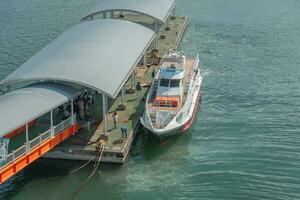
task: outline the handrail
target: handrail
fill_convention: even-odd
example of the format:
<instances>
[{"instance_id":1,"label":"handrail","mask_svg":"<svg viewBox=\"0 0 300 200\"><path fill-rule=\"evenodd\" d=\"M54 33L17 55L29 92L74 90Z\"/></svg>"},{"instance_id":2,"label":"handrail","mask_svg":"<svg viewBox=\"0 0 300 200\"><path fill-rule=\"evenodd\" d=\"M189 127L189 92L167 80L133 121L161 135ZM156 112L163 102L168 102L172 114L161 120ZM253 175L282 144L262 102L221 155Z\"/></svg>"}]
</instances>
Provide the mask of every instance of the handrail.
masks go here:
<instances>
[{"instance_id":1,"label":"handrail","mask_svg":"<svg viewBox=\"0 0 300 200\"><path fill-rule=\"evenodd\" d=\"M189 89L187 95L187 99L186 99L184 104L182 108L182 111L177 114L177 116L175 116L176 120L177 123L181 123L183 118L187 116L185 115L190 112L189 111L191 107L191 105L186 102L190 102L190 98L191 100L194 96L194 93L193 93L190 95L191 90L193 89L192 87L193 81L190 81L189 84ZM199 64L200 60L199 61L199 57L197 54L196 59L196 60L193 66L193 70L195 70ZM194 73L192 78L191 76L191 80L194 79L195 75L195 73ZM199 71L198 73L200 73Z\"/></svg>"},{"instance_id":2,"label":"handrail","mask_svg":"<svg viewBox=\"0 0 300 200\"><path fill-rule=\"evenodd\" d=\"M33 149L35 148L48 139L51 138L51 127L50 129L41 134L35 138L29 141L28 144L25 144L23 145L6 156L6 160L3 162L2 167L0 164L0 169L4 167L9 164L14 162L22 156L29 152ZM74 120L74 117L76 120L76 116L74 113L74 115L68 118L57 125L53 127L54 131L54 134L56 134L60 132L68 127L73 124ZM28 148L28 151L25 150Z\"/></svg>"}]
</instances>

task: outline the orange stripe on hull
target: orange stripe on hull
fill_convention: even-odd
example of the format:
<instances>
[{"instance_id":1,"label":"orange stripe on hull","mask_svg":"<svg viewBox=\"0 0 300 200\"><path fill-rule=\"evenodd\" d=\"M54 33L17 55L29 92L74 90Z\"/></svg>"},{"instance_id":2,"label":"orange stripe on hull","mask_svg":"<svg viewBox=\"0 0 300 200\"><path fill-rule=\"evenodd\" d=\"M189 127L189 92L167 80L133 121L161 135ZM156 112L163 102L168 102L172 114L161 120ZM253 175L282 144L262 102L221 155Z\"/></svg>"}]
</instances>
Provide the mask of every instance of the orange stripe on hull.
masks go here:
<instances>
[{"instance_id":1,"label":"orange stripe on hull","mask_svg":"<svg viewBox=\"0 0 300 200\"><path fill-rule=\"evenodd\" d=\"M50 138L35 148L31 150L28 154L24 155L18 159L14 162L6 166L0 170L0 184L1 184L20 171L26 167L53 148L57 145L62 142L69 137L75 134L75 133L78 129L79 128L77 124L71 126L63 131L57 134L56 134L54 138Z\"/></svg>"}]
</instances>

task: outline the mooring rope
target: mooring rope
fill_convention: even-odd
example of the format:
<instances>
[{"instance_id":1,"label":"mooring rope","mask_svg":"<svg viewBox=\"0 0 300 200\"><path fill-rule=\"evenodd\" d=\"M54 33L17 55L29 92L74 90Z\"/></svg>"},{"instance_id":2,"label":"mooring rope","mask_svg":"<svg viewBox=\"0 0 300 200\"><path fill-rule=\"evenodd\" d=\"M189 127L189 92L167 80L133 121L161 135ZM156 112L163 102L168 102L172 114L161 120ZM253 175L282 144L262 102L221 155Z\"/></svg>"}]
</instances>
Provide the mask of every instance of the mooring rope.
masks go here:
<instances>
[{"instance_id":1,"label":"mooring rope","mask_svg":"<svg viewBox=\"0 0 300 200\"><path fill-rule=\"evenodd\" d=\"M76 196L83 188L94 175L98 168L103 155L104 149L103 145L101 145L99 150L98 150L96 154L96 158L97 158L95 163L94 165L94 169L93 169L91 174L88 177L79 187L74 193L72 196L72 198L73 200Z\"/></svg>"},{"instance_id":2,"label":"mooring rope","mask_svg":"<svg viewBox=\"0 0 300 200\"><path fill-rule=\"evenodd\" d=\"M40 181L37 183L30 185L26 186L23 188L18 191L23 191L45 183L51 182L56 180L62 177L60 176L54 176L56 177L52 177L48 179ZM92 159L88 160L88 161L78 168L71 171L67 173L67 175L75 173L81 169L85 167L91 162L94 160L96 160L97 154L99 154L99 151L97 151L95 155L90 158Z\"/></svg>"},{"instance_id":3,"label":"mooring rope","mask_svg":"<svg viewBox=\"0 0 300 200\"><path fill-rule=\"evenodd\" d=\"M95 160L96 156L97 155L93 156L92 156L90 160L89 160L81 166L80 167L69 172L71 174L72 174L78 171L86 166L91 162L94 160Z\"/></svg>"}]
</instances>

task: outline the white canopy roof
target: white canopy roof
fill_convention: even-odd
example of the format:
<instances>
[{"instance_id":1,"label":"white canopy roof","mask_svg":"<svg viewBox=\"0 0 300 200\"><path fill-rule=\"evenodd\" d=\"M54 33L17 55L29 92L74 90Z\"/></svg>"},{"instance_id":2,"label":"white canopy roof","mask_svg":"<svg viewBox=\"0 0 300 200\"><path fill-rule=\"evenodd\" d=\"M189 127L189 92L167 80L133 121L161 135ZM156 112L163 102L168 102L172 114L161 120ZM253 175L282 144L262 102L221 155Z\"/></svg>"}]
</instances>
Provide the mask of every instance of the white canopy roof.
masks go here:
<instances>
[{"instance_id":1,"label":"white canopy roof","mask_svg":"<svg viewBox=\"0 0 300 200\"><path fill-rule=\"evenodd\" d=\"M101 20L88 21L75 26L65 32L31 58L10 75L0 82L0 86L10 85L15 83L36 80L56 80L75 83L92 88L113 98L115 98L135 67L142 57L154 38L155 34L152 30L131 22L121 20L109 19Z\"/></svg>"},{"instance_id":2,"label":"white canopy roof","mask_svg":"<svg viewBox=\"0 0 300 200\"><path fill-rule=\"evenodd\" d=\"M55 108L67 102L80 92L71 87L62 84L48 83L38 83L26 87L6 94L0 97L0 138L8 134L18 128L50 111L50 110Z\"/></svg>"},{"instance_id":3,"label":"white canopy roof","mask_svg":"<svg viewBox=\"0 0 300 200\"><path fill-rule=\"evenodd\" d=\"M142 14L150 17L160 22L160 23L164 23L172 11L175 6L175 0L103 0L93 9L85 15L82 19L83 20L104 12L115 11L128 11L130 12Z\"/></svg>"}]
</instances>

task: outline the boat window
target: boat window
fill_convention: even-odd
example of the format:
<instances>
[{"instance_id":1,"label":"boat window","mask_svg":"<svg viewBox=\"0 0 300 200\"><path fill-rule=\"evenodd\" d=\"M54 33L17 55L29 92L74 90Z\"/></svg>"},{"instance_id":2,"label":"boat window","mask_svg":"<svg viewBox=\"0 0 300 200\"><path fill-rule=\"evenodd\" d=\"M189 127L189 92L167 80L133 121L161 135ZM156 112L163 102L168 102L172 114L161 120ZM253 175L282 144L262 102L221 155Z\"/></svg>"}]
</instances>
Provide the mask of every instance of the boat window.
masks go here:
<instances>
[{"instance_id":1,"label":"boat window","mask_svg":"<svg viewBox=\"0 0 300 200\"><path fill-rule=\"evenodd\" d=\"M170 87L179 87L180 83L180 80L178 79L173 79L175 80L171 80L170 83Z\"/></svg>"},{"instance_id":2,"label":"boat window","mask_svg":"<svg viewBox=\"0 0 300 200\"><path fill-rule=\"evenodd\" d=\"M169 79L161 79L160 82L160 86L167 87L169 87Z\"/></svg>"}]
</instances>

